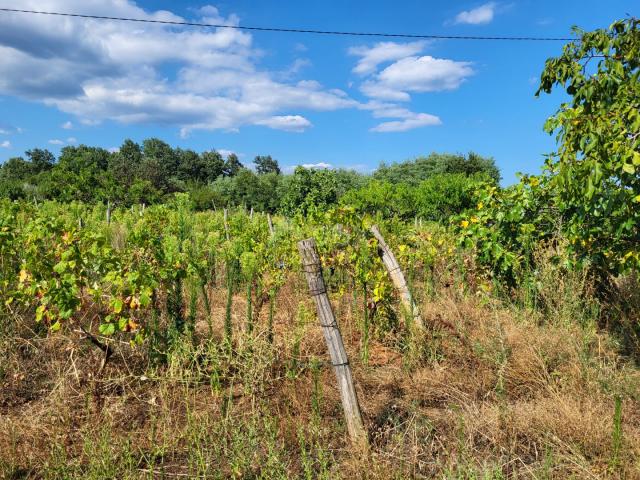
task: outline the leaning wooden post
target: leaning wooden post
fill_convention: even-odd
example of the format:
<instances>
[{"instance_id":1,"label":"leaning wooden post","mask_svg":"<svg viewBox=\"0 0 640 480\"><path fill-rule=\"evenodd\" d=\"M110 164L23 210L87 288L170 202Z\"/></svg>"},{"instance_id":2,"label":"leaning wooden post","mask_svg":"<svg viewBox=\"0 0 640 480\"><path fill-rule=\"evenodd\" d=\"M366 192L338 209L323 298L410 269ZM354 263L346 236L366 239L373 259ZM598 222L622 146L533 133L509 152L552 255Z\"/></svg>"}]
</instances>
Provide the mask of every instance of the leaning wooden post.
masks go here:
<instances>
[{"instance_id":1,"label":"leaning wooden post","mask_svg":"<svg viewBox=\"0 0 640 480\"><path fill-rule=\"evenodd\" d=\"M315 240L311 238L298 242L298 248L311 296L315 299L318 315L337 380L349 434L354 445L366 449L368 448L368 439L362 418L353 381L351 370L339 328L336 321L327 293L322 273L321 261L317 252Z\"/></svg>"},{"instance_id":2,"label":"leaning wooden post","mask_svg":"<svg viewBox=\"0 0 640 480\"><path fill-rule=\"evenodd\" d=\"M386 243L377 226L373 225L370 230L378 242L382 255L381 255L383 263L396 289L400 295L401 301L404 307L411 315L413 319L413 324L420 329L424 329L424 324L418 308L413 299L400 266L396 259L394 254Z\"/></svg>"},{"instance_id":3,"label":"leaning wooden post","mask_svg":"<svg viewBox=\"0 0 640 480\"><path fill-rule=\"evenodd\" d=\"M271 216L268 212L267 214L267 219L270 235L272 237L274 236L275 232L274 233L274 228Z\"/></svg>"}]
</instances>

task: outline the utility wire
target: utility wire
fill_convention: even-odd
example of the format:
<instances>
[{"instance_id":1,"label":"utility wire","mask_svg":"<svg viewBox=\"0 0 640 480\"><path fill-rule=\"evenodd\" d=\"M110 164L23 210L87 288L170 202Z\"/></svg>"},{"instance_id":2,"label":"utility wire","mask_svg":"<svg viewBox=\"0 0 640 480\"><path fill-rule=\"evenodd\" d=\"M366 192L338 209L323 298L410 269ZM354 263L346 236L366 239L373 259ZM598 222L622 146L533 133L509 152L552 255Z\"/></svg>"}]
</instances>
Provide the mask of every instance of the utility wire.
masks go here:
<instances>
[{"instance_id":1,"label":"utility wire","mask_svg":"<svg viewBox=\"0 0 640 480\"><path fill-rule=\"evenodd\" d=\"M291 28L245 26L191 22L145 19L81 14L4 8L0 8L1 12L36 14L91 19L134 22L156 24L196 27L222 28L251 31L312 34L346 36L398 38L427 39L470 40L520 41L572 41L576 38L546 37L539 37L525 36L521 37L499 36L473 36L451 35L411 34L368 32L335 31Z\"/></svg>"}]
</instances>

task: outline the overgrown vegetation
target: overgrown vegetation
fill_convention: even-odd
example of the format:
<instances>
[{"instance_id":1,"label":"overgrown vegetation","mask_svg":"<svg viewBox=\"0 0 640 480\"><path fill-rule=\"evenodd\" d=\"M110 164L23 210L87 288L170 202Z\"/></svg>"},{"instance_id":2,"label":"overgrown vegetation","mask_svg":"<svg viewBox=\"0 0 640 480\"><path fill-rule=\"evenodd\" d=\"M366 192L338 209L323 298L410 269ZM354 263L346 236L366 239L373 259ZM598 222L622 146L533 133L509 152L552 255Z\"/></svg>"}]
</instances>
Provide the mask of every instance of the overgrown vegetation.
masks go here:
<instances>
[{"instance_id":1,"label":"overgrown vegetation","mask_svg":"<svg viewBox=\"0 0 640 480\"><path fill-rule=\"evenodd\" d=\"M56 163L47 151L34 150L2 167L4 198L0 205L0 476L11 478L595 478L640 478L640 344L639 225L640 105L638 20L630 18L602 31L584 33L557 58L547 61L540 92L564 85L571 98L547 124L558 136L558 153L550 156L542 176L524 176L515 186L500 189L492 162L478 157L440 156L381 168L369 179L350 172L299 169L287 177L271 157L256 158L257 174L215 154L177 151L154 139L139 147L128 141L117 155L86 147L65 150ZM372 449L367 457L359 457L349 448L334 379L300 270L296 241L314 236L325 266L325 276L352 365ZM402 265L426 326L424 332L409 327L368 229L375 221Z\"/></svg>"},{"instance_id":2,"label":"overgrown vegetation","mask_svg":"<svg viewBox=\"0 0 640 480\"><path fill-rule=\"evenodd\" d=\"M397 214L408 217L425 214L425 218L434 218L433 206L450 196L454 197L447 211L458 214L468 205L459 196L469 195L475 178L488 178L498 182L499 176L493 159L481 157L472 153L467 156L435 154L389 167L383 165L371 176L347 170L309 169L299 166L291 175L282 174L278 162L270 156L256 156L253 169L246 168L233 153L225 159L215 150L199 153L190 150L174 149L160 139L147 139L141 146L127 139L117 152L82 145L64 147L57 161L51 151L36 149L27 151L25 157L9 158L0 168L0 197L33 201L55 200L63 202L77 201L125 206L144 203L148 205L168 201L176 192L189 192L197 210L239 206L271 213L279 212L287 215L308 214L310 210L319 211L338 204L347 193L354 197L367 198L369 190L377 189L380 179L387 189L390 184L411 191L409 195L396 196L393 200L403 202L396 211L384 212L391 216ZM413 203L418 196L424 207L416 208ZM361 206L364 211L375 207L364 202Z\"/></svg>"}]
</instances>

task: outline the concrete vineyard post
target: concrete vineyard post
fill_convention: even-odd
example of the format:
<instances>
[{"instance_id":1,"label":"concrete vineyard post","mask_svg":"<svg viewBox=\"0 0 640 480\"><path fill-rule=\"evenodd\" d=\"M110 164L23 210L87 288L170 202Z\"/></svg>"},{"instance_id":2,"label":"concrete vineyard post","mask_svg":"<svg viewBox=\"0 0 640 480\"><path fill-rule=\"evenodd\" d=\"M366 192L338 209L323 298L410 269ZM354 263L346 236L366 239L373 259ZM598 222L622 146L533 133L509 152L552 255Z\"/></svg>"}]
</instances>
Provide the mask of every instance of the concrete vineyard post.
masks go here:
<instances>
[{"instance_id":1,"label":"concrete vineyard post","mask_svg":"<svg viewBox=\"0 0 640 480\"><path fill-rule=\"evenodd\" d=\"M350 366L340 331L336 321L326 289L322 273L322 268L320 258L317 252L315 240L311 238L297 242L303 268L309 288L310 294L314 299L316 304L318 315L337 380L349 435L354 446L361 448L368 449L368 438L364 426L354 385Z\"/></svg>"},{"instance_id":2,"label":"concrete vineyard post","mask_svg":"<svg viewBox=\"0 0 640 480\"><path fill-rule=\"evenodd\" d=\"M382 261L391 279L394 286L400 295L403 306L411 315L413 320L413 324L420 329L424 329L424 324L418 308L413 299L404 275L399 264L396 259L394 254L386 243L377 226L373 225L370 230L378 242L381 253Z\"/></svg>"}]
</instances>

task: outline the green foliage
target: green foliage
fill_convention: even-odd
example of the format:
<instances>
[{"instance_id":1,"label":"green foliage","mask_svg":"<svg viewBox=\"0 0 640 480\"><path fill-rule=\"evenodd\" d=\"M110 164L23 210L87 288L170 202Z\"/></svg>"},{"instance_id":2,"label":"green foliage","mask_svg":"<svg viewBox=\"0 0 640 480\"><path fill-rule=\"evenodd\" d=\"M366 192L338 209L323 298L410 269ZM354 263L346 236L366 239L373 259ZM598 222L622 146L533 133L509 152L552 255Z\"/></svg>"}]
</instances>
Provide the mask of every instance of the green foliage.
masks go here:
<instances>
[{"instance_id":1,"label":"green foliage","mask_svg":"<svg viewBox=\"0 0 640 480\"><path fill-rule=\"evenodd\" d=\"M505 189L489 184L485 184L479 187L475 194L476 202L475 209L460 217L457 227L459 232L459 244L467 248L474 249L480 262L491 267L495 273L513 285L520 281L533 263L533 256L537 247L552 239L559 231L561 223L558 214L551 205L549 189L545 177L523 177L519 183Z\"/></svg>"},{"instance_id":2,"label":"green foliage","mask_svg":"<svg viewBox=\"0 0 640 480\"><path fill-rule=\"evenodd\" d=\"M279 196L275 193L279 190L281 182L281 176L275 173L270 173L258 175L248 169L241 169L235 176L229 177L219 177L215 182L211 183L207 189L216 202L216 206L234 206L241 205L249 209L253 208L258 211L269 212L273 213L280 208L280 201Z\"/></svg>"},{"instance_id":3,"label":"green foliage","mask_svg":"<svg viewBox=\"0 0 640 480\"><path fill-rule=\"evenodd\" d=\"M265 156L256 156L254 160L254 164L256 165L256 172L259 174L264 174L271 173L280 174L281 172L278 162L269 155Z\"/></svg>"},{"instance_id":4,"label":"green foliage","mask_svg":"<svg viewBox=\"0 0 640 480\"><path fill-rule=\"evenodd\" d=\"M473 206L475 188L479 183L480 179L468 177L462 174L437 174L432 176L415 186L403 183L395 184L385 181L371 180L363 187L349 191L341 199L341 204L352 206L358 212L362 214L378 215L384 218L398 218L411 221L416 215L424 220L446 222L453 216L458 215Z\"/></svg>"},{"instance_id":5,"label":"green foliage","mask_svg":"<svg viewBox=\"0 0 640 480\"><path fill-rule=\"evenodd\" d=\"M411 218L415 213L415 188L402 183L398 184L393 184L389 182L373 179L360 188L350 190L342 197L340 203L344 206L352 206L359 214L379 215L385 218L391 218L396 217L406 219Z\"/></svg>"},{"instance_id":6,"label":"green foliage","mask_svg":"<svg viewBox=\"0 0 640 480\"><path fill-rule=\"evenodd\" d=\"M27 158L10 158L0 169L0 197L13 200L26 199L38 202L49 199L128 206L139 204L149 205L168 201L175 192L189 192L197 210L239 206L256 211L306 216L319 214L339 204L354 207L359 214L379 215L383 218L422 219L444 221L468 208L471 179L483 175L488 178L498 179L499 175L492 159L486 159L472 153L467 156L433 154L428 157L380 168L372 177L348 170L297 168L292 175L282 175L278 161L268 155L255 157L255 172L243 166L235 153L224 159L215 149L199 153L188 149L174 148L158 138L149 138L139 144L127 138L116 152L84 145L64 147L58 160L49 151L36 149L27 152Z\"/></svg>"},{"instance_id":7,"label":"green foliage","mask_svg":"<svg viewBox=\"0 0 640 480\"><path fill-rule=\"evenodd\" d=\"M559 149L547 159L547 168L551 174L550 187L553 191L555 204L563 212L566 223L563 230L571 242L576 256L604 272L619 272L640 267L640 21L634 17L611 24L610 28L586 32L575 29L580 39L565 46L562 55L547 61L538 92L550 93L555 87L563 87L571 97L545 124L545 131L556 134Z\"/></svg>"},{"instance_id":8,"label":"green foliage","mask_svg":"<svg viewBox=\"0 0 640 480\"><path fill-rule=\"evenodd\" d=\"M316 169L309 169L299 166L295 170L293 175L285 178L281 187L281 211L286 215L293 216L297 214L306 215L324 212L328 207L337 204L339 198L347 191L357 185L358 181L355 172L340 170Z\"/></svg>"},{"instance_id":9,"label":"green foliage","mask_svg":"<svg viewBox=\"0 0 640 480\"><path fill-rule=\"evenodd\" d=\"M228 154L228 156L225 162L224 161L223 172L224 176L231 177L237 175L240 170L244 168L243 164L239 160L235 153Z\"/></svg>"},{"instance_id":10,"label":"green foliage","mask_svg":"<svg viewBox=\"0 0 640 480\"><path fill-rule=\"evenodd\" d=\"M374 174L374 178L393 183L404 183L416 186L421 182L435 175L442 174L461 174L467 176L484 175L492 179L497 183L500 179L500 173L494 162L493 158L485 158L472 152L467 155L441 154L433 153L427 157L419 157L414 160L388 166L383 163Z\"/></svg>"},{"instance_id":11,"label":"green foliage","mask_svg":"<svg viewBox=\"0 0 640 480\"><path fill-rule=\"evenodd\" d=\"M473 215L459 218L460 241L464 246L476 248L480 262L490 266L493 271L513 284L529 271L535 269L534 252L536 248L549 247L552 240L563 242L561 257L557 255L553 259L568 268L587 268L602 281L609 275L638 269L640 262L640 35L638 19L631 18L613 24L609 29L590 32L577 31L581 39L565 46L561 56L547 61L538 93L549 92L556 86L563 86L571 97L545 124L545 130L556 135L559 150L547 158L545 175L537 177L523 177L518 184L503 190L491 186L478 190L478 209Z\"/></svg>"}]
</instances>

